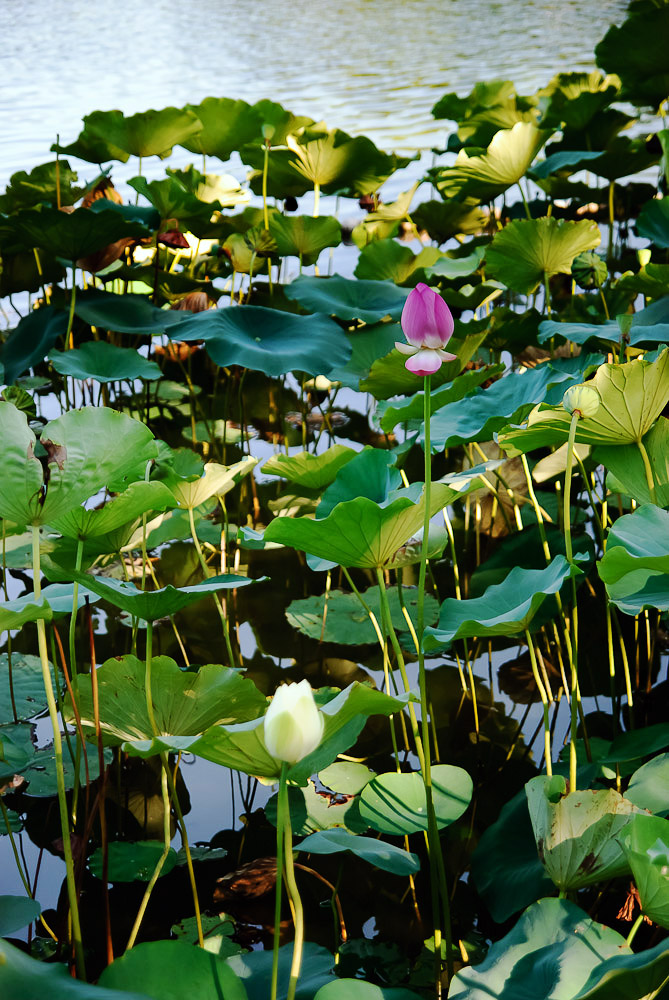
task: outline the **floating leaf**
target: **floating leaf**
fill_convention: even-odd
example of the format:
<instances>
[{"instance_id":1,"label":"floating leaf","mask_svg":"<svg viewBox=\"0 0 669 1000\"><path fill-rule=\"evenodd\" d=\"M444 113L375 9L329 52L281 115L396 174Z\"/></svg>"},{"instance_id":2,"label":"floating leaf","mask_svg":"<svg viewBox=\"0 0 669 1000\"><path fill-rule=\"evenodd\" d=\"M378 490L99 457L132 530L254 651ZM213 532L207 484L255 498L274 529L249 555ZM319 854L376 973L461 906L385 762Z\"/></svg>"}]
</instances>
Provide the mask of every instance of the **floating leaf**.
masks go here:
<instances>
[{"instance_id":1,"label":"floating leaf","mask_svg":"<svg viewBox=\"0 0 669 1000\"><path fill-rule=\"evenodd\" d=\"M544 570L529 570L519 566L513 568L502 583L488 587L482 597L467 600L447 599L442 603L438 627L426 629L423 644L425 651L447 648L456 639L473 637L518 635L530 627L533 618L547 597L558 592L567 579L581 572L575 565L569 563L562 555L557 555Z\"/></svg>"},{"instance_id":2,"label":"floating leaf","mask_svg":"<svg viewBox=\"0 0 669 1000\"><path fill-rule=\"evenodd\" d=\"M13 652L12 657L11 690L10 685L9 661L7 652L0 654L0 725L5 723L30 719L44 712L47 707L40 658L33 655ZM52 666L50 668L52 684L56 685ZM15 719L11 695L17 713ZM72 605L70 600L70 611Z\"/></svg>"},{"instance_id":3,"label":"floating leaf","mask_svg":"<svg viewBox=\"0 0 669 1000\"><path fill-rule=\"evenodd\" d=\"M55 753L52 743L35 751L26 765L16 768L16 772L21 774L28 783L26 794L37 797L47 797L57 796L58 782ZM86 786L87 776L85 758L88 758L88 776L92 782L99 777L99 760L97 752L90 746L81 747L76 738L69 737L75 757L79 752L79 786ZM75 770L70 754L66 752L63 756L63 770L66 791L74 787ZM110 750L104 750L104 765L111 763L112 755Z\"/></svg>"},{"instance_id":4,"label":"floating leaf","mask_svg":"<svg viewBox=\"0 0 669 1000\"><path fill-rule=\"evenodd\" d=\"M573 260L581 252L593 249L600 244L601 236L597 224L586 220L580 221L557 220L552 216L539 219L513 221L495 235L492 242L486 250L486 273L502 282L514 291L529 295L546 278L559 273L570 273Z\"/></svg>"},{"instance_id":5,"label":"floating leaf","mask_svg":"<svg viewBox=\"0 0 669 1000\"><path fill-rule=\"evenodd\" d=\"M40 916L41 906L36 900L23 896L0 895L0 937L6 937L30 924Z\"/></svg>"},{"instance_id":6,"label":"floating leaf","mask_svg":"<svg viewBox=\"0 0 669 1000\"><path fill-rule=\"evenodd\" d=\"M211 953L181 941L164 940L140 943L105 968L98 982L106 988L123 991L119 995L128 995L131 990L138 989L153 1000L178 1000L186 995L206 1000L247 1000L246 992L241 981L223 959Z\"/></svg>"},{"instance_id":7,"label":"floating leaf","mask_svg":"<svg viewBox=\"0 0 669 1000\"><path fill-rule=\"evenodd\" d=\"M107 844L107 855L108 859L107 876L109 882L124 882L141 881L148 882L151 878L164 849L163 843L159 841L148 841L132 842L117 841ZM98 847L89 858L88 867L92 874L100 880L103 876L103 851ZM177 852L170 848L160 872L161 877L169 873L177 864Z\"/></svg>"},{"instance_id":8,"label":"floating leaf","mask_svg":"<svg viewBox=\"0 0 669 1000\"><path fill-rule=\"evenodd\" d=\"M613 789L576 791L568 794L566 778L558 775L552 777L541 776L531 779L526 785L529 812L540 857L555 885L562 891L572 890L621 875L627 874L629 867L617 839L638 808Z\"/></svg>"},{"instance_id":9,"label":"floating leaf","mask_svg":"<svg viewBox=\"0 0 669 1000\"><path fill-rule=\"evenodd\" d=\"M360 818L357 799L331 797L316 789L313 781L309 780L304 787L289 786L288 793L292 830L295 836L304 836L331 829L342 829L352 835L367 831L367 824ZM274 795L266 804L265 814L269 822L276 826L277 816L278 795Z\"/></svg>"},{"instance_id":10,"label":"floating leaf","mask_svg":"<svg viewBox=\"0 0 669 1000\"><path fill-rule=\"evenodd\" d=\"M408 290L398 288L394 283L386 281L365 281L353 279L346 279L336 274L327 278L303 276L296 279L284 288L284 293L289 300L298 302L301 307L309 312L335 316L343 320L361 320L368 324L375 323L387 316L398 320L408 294Z\"/></svg>"},{"instance_id":11,"label":"floating leaf","mask_svg":"<svg viewBox=\"0 0 669 1000\"><path fill-rule=\"evenodd\" d=\"M337 324L325 316L301 316L259 306L245 306L204 311L180 322L167 331L171 339L182 341L203 340L207 351L214 362L221 367L236 364L274 376L297 370L313 375L321 374L328 375L335 366L345 364L351 356L350 344Z\"/></svg>"},{"instance_id":12,"label":"floating leaf","mask_svg":"<svg viewBox=\"0 0 669 1000\"><path fill-rule=\"evenodd\" d=\"M49 355L49 359L56 371L63 375L84 380L92 379L101 383L107 383L119 380L128 380L141 379L150 381L162 378L162 372L158 364L145 358L135 349L118 347L105 341L90 341L77 348L64 352L53 350Z\"/></svg>"},{"instance_id":13,"label":"floating leaf","mask_svg":"<svg viewBox=\"0 0 669 1000\"><path fill-rule=\"evenodd\" d=\"M360 792L360 815L373 829L386 834L405 835L428 830L428 822L425 787L422 775L416 772L408 773L390 772L373 777ZM472 780L466 771L453 765L439 764L431 767L433 804L438 828L444 828L459 818L469 806L473 790Z\"/></svg>"},{"instance_id":14,"label":"floating leaf","mask_svg":"<svg viewBox=\"0 0 669 1000\"><path fill-rule=\"evenodd\" d=\"M377 643L378 638L369 618L357 597L353 594L334 590L329 592L326 600L324 595L293 600L286 611L286 616L291 625L310 637L320 641L351 644ZM408 626L399 602L399 597L395 588L388 591L393 626L397 630L406 631ZM362 596L380 623L382 619L378 586L362 592ZM403 587L403 602L416 628L417 622L416 616L417 594L415 588ZM425 622L430 623L436 621L438 614L438 602L430 595L425 595Z\"/></svg>"}]
</instances>

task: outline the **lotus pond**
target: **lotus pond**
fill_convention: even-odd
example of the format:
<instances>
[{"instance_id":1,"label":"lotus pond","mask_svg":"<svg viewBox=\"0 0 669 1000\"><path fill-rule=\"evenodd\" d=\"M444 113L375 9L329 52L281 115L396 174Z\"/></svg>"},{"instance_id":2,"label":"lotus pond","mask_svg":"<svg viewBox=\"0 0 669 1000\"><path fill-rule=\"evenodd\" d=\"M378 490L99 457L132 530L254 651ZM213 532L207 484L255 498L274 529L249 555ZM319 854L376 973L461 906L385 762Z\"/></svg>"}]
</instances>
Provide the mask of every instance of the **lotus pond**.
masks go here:
<instances>
[{"instance_id":1,"label":"lotus pond","mask_svg":"<svg viewBox=\"0 0 669 1000\"><path fill-rule=\"evenodd\" d=\"M47 163L14 175L0 200L1 398L2 651L0 655L0 992L9 1000L46 994L56 1000L164 1000L189 995L207 1000L415 1000L419 997L638 1000L669 996L669 644L669 132L667 128L669 3L632 0L623 25L609 29L595 48L598 71L561 73L531 95L500 79L440 97L431 112L450 134L427 174L388 203L382 185L415 172L416 162L268 101L220 98L133 115L93 110L73 142L56 144ZM125 198L113 184L119 163L131 178ZM193 166L169 166L172 150L193 154ZM166 160L164 176L149 180L145 161ZM250 172L240 185L228 169L237 156Z\"/></svg>"}]
</instances>

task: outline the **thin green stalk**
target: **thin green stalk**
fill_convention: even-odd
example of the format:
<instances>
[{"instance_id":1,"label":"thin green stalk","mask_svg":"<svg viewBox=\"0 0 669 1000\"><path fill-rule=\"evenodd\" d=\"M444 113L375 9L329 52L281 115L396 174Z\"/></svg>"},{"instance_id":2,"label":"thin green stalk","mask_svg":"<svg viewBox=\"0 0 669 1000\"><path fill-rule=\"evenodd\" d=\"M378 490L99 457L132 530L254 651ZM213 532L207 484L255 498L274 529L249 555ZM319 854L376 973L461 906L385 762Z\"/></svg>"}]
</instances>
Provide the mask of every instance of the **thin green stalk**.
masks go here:
<instances>
[{"instance_id":1,"label":"thin green stalk","mask_svg":"<svg viewBox=\"0 0 669 1000\"><path fill-rule=\"evenodd\" d=\"M68 323L65 338L65 350L69 349L71 345L70 343L72 332L76 295L76 265L73 261L72 268L72 285L68 318Z\"/></svg>"},{"instance_id":2,"label":"thin green stalk","mask_svg":"<svg viewBox=\"0 0 669 1000\"><path fill-rule=\"evenodd\" d=\"M179 801L175 782L169 764L169 758L167 752L162 752L161 757L162 765L167 778L172 805L175 811L185 854L194 907L199 947L204 948L204 938L201 917L201 912L190 847L185 821Z\"/></svg>"},{"instance_id":3,"label":"thin green stalk","mask_svg":"<svg viewBox=\"0 0 669 1000\"><path fill-rule=\"evenodd\" d=\"M284 848L284 820L287 797L287 774L288 766L287 762L282 762L277 805L276 850L277 871L276 876L272 967L270 1000L277 1000L279 951L280 943L280 929Z\"/></svg>"},{"instance_id":4,"label":"thin green stalk","mask_svg":"<svg viewBox=\"0 0 669 1000\"><path fill-rule=\"evenodd\" d=\"M573 575L571 579L572 597L572 633L570 637L571 693L570 757L570 793L576 790L577 761L576 746L578 719L578 626L576 584ZM570 511L571 483L576 429L580 413L576 410L572 413L568 437L563 504L563 527L567 560L573 565Z\"/></svg>"},{"instance_id":5,"label":"thin green stalk","mask_svg":"<svg viewBox=\"0 0 669 1000\"><path fill-rule=\"evenodd\" d=\"M630 947L635 936L644 919L644 915L642 911L637 917L630 931L626 940L626 945Z\"/></svg>"},{"instance_id":6,"label":"thin green stalk","mask_svg":"<svg viewBox=\"0 0 669 1000\"><path fill-rule=\"evenodd\" d=\"M66 871L66 885L72 925L72 935L78 979L86 980L86 974L77 896L70 832L70 820L64 779L62 742L56 702L52 684L48 656L45 623L43 619L37 619L37 629L39 653L43 680L54 740L54 751L59 809ZM41 582L39 525L32 525L33 580L35 601L39 602L41 595Z\"/></svg>"},{"instance_id":7,"label":"thin green stalk","mask_svg":"<svg viewBox=\"0 0 669 1000\"><path fill-rule=\"evenodd\" d=\"M539 694L543 705L546 772L547 776L552 776L552 761L550 727L549 712L549 702L546 690L540 675L537 663L535 647L529 630L525 628L525 636L529 651L532 670Z\"/></svg>"},{"instance_id":8,"label":"thin green stalk","mask_svg":"<svg viewBox=\"0 0 669 1000\"><path fill-rule=\"evenodd\" d=\"M608 195L608 209L609 213L608 230L608 238L607 261L611 261L613 256L613 237L615 206L614 198L615 186L615 181L611 180L609 184Z\"/></svg>"},{"instance_id":9,"label":"thin green stalk","mask_svg":"<svg viewBox=\"0 0 669 1000\"><path fill-rule=\"evenodd\" d=\"M161 791L163 806L163 827L164 847L144 894L125 950L131 950L134 945L155 884L160 876L161 872L169 853L171 841L170 810L170 805L167 774L165 768L161 768Z\"/></svg>"},{"instance_id":10,"label":"thin green stalk","mask_svg":"<svg viewBox=\"0 0 669 1000\"><path fill-rule=\"evenodd\" d=\"M641 439L638 439L637 445L643 461L647 484L649 489L651 500L654 504L657 504L656 490L651 463L646 449Z\"/></svg>"},{"instance_id":11,"label":"thin green stalk","mask_svg":"<svg viewBox=\"0 0 669 1000\"><path fill-rule=\"evenodd\" d=\"M233 654L227 618L216 595L216 593L211 595L217 609L221 623L229 662L230 667L235 667L235 659ZM190 506L188 509L192 540L193 540L205 580L209 577L209 572L195 528L193 510Z\"/></svg>"},{"instance_id":12,"label":"thin green stalk","mask_svg":"<svg viewBox=\"0 0 669 1000\"><path fill-rule=\"evenodd\" d=\"M153 623L150 621L146 621L146 643L145 666L145 693L147 713L153 735L156 737L159 735L154 713L153 705L151 684L152 662L152 649Z\"/></svg>"},{"instance_id":13,"label":"thin green stalk","mask_svg":"<svg viewBox=\"0 0 669 1000\"><path fill-rule=\"evenodd\" d=\"M269 155L270 145L269 140L265 140L263 171L262 180L262 188L263 210L264 229L269 231L269 219L267 197L268 169L269 165Z\"/></svg>"},{"instance_id":14,"label":"thin green stalk","mask_svg":"<svg viewBox=\"0 0 669 1000\"><path fill-rule=\"evenodd\" d=\"M293 951L287 995L287 1000L294 1000L302 963L302 957L304 937L304 918L302 902L296 882L294 869L291 818L287 793L284 798L283 808L284 822L284 849L285 877L287 889L292 906L295 933L293 947Z\"/></svg>"},{"instance_id":15,"label":"thin green stalk","mask_svg":"<svg viewBox=\"0 0 669 1000\"><path fill-rule=\"evenodd\" d=\"M320 184L318 182L314 182L314 202L313 217L317 218L319 214L320 188Z\"/></svg>"}]
</instances>

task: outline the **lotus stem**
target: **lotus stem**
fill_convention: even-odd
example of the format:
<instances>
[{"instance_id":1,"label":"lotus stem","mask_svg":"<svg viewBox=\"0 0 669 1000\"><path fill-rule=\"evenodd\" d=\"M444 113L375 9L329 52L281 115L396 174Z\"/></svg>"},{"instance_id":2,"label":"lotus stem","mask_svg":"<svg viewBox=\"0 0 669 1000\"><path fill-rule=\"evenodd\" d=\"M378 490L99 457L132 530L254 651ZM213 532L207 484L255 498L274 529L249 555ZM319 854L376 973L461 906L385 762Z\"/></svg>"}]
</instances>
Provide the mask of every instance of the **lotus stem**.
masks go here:
<instances>
[{"instance_id":1,"label":"lotus stem","mask_svg":"<svg viewBox=\"0 0 669 1000\"><path fill-rule=\"evenodd\" d=\"M646 447L641 439L636 442L643 461L646 479L652 503L657 504L657 500L655 484L652 468Z\"/></svg>"},{"instance_id":2,"label":"lotus stem","mask_svg":"<svg viewBox=\"0 0 669 1000\"><path fill-rule=\"evenodd\" d=\"M167 775L164 766L161 770L161 791L163 806L163 825L164 847L144 894L126 947L126 951L130 950L134 945L144 916L154 887L159 877L170 850L171 838L170 815L170 806Z\"/></svg>"},{"instance_id":3,"label":"lotus stem","mask_svg":"<svg viewBox=\"0 0 669 1000\"><path fill-rule=\"evenodd\" d=\"M212 598L215 604L221 623L230 667L235 667L235 659L233 654L227 618L216 595L212 593ZM190 506L188 510L191 535L195 547L205 580L209 577L209 569L206 563L195 527L193 510Z\"/></svg>"},{"instance_id":4,"label":"lotus stem","mask_svg":"<svg viewBox=\"0 0 669 1000\"><path fill-rule=\"evenodd\" d=\"M167 752L162 752L161 757L162 766L167 778L172 805L176 814L186 859L193 900L199 947L204 948L204 938L201 917L201 911L197 889L190 846L185 822L179 801L175 782L169 764L169 758Z\"/></svg>"},{"instance_id":5,"label":"lotus stem","mask_svg":"<svg viewBox=\"0 0 669 1000\"><path fill-rule=\"evenodd\" d=\"M65 336L65 349L70 349L74 346L73 341L72 332L76 295L76 265L73 261L72 266L72 286L70 300L67 329Z\"/></svg>"},{"instance_id":6,"label":"lotus stem","mask_svg":"<svg viewBox=\"0 0 669 1000\"><path fill-rule=\"evenodd\" d=\"M572 597L572 611L571 615L572 633L569 637L568 651L571 669L571 702L570 747L570 792L576 791L577 767L576 745L578 721L578 622L576 584L573 575L571 579ZM573 568L573 557L570 512L571 484L576 430L580 412L576 410L572 413L568 436L563 503L563 526L567 559Z\"/></svg>"},{"instance_id":7,"label":"lotus stem","mask_svg":"<svg viewBox=\"0 0 669 1000\"><path fill-rule=\"evenodd\" d=\"M317 218L319 214L320 190L320 185L318 182L314 182L314 198L313 217Z\"/></svg>"},{"instance_id":8,"label":"lotus stem","mask_svg":"<svg viewBox=\"0 0 669 1000\"><path fill-rule=\"evenodd\" d=\"M154 738L158 738L158 731L154 713L152 695L151 683L152 661L152 649L153 623L147 620L146 625L146 641L145 664L145 692L147 713L150 725Z\"/></svg>"},{"instance_id":9,"label":"lotus stem","mask_svg":"<svg viewBox=\"0 0 669 1000\"><path fill-rule=\"evenodd\" d=\"M42 675L54 740L54 751L59 809L66 871L66 885L72 925L72 935L77 976L85 982L86 974L77 896L70 832L70 820L64 779L62 742L56 702L52 682L47 650L46 632L44 619L40 618L36 621ZM33 576L35 600L39 602L41 595L41 579L39 526L35 523L32 527L32 548Z\"/></svg>"},{"instance_id":10,"label":"lotus stem","mask_svg":"<svg viewBox=\"0 0 669 1000\"><path fill-rule=\"evenodd\" d=\"M626 946L630 948L636 934L644 919L644 914L642 911L637 917L630 931L626 940Z\"/></svg>"},{"instance_id":11,"label":"lotus stem","mask_svg":"<svg viewBox=\"0 0 669 1000\"><path fill-rule=\"evenodd\" d=\"M302 963L302 957L304 937L304 918L302 902L296 882L295 877L292 842L292 831L289 802L286 788L284 793L283 806L283 826L285 877L287 889L292 906L295 932L293 951L287 995L287 1000L294 1000Z\"/></svg>"},{"instance_id":12,"label":"lotus stem","mask_svg":"<svg viewBox=\"0 0 669 1000\"><path fill-rule=\"evenodd\" d=\"M548 777L552 776L552 763L551 740L549 714L549 701L545 687L543 683L539 672L534 644L529 630L525 628L525 636L529 651L532 670L537 687L543 706L545 751L546 773Z\"/></svg>"},{"instance_id":13,"label":"lotus stem","mask_svg":"<svg viewBox=\"0 0 669 1000\"><path fill-rule=\"evenodd\" d=\"M288 766L286 762L282 762L277 805L276 852L277 871L276 876L272 966L270 1000L277 1000L279 951L280 943L280 928L284 849L284 828L285 806L287 799L287 774Z\"/></svg>"}]
</instances>

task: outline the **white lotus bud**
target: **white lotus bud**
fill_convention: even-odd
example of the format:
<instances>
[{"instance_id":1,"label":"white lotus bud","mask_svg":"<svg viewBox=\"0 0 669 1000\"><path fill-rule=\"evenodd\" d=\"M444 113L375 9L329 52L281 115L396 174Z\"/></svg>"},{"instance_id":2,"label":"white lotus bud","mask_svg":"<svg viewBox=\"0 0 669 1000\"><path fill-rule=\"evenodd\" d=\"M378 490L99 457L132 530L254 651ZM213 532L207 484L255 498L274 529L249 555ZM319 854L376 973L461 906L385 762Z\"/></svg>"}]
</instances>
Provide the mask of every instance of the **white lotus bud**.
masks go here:
<instances>
[{"instance_id":1,"label":"white lotus bud","mask_svg":"<svg viewBox=\"0 0 669 1000\"><path fill-rule=\"evenodd\" d=\"M584 384L571 386L564 394L562 404L565 409L570 413L578 413L579 417L594 417L599 409L601 400L598 392L594 387Z\"/></svg>"},{"instance_id":2,"label":"white lotus bud","mask_svg":"<svg viewBox=\"0 0 669 1000\"><path fill-rule=\"evenodd\" d=\"M322 737L325 720L316 705L311 687L307 679L297 683L283 685L278 688L266 713L264 720L264 741L269 752L276 760L293 764L301 760L318 747Z\"/></svg>"}]
</instances>

